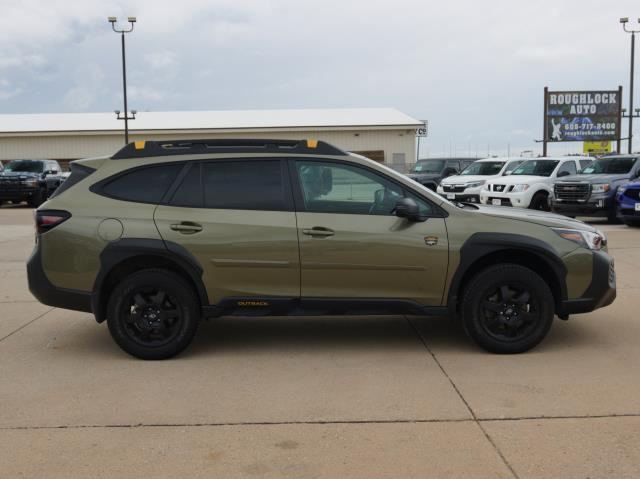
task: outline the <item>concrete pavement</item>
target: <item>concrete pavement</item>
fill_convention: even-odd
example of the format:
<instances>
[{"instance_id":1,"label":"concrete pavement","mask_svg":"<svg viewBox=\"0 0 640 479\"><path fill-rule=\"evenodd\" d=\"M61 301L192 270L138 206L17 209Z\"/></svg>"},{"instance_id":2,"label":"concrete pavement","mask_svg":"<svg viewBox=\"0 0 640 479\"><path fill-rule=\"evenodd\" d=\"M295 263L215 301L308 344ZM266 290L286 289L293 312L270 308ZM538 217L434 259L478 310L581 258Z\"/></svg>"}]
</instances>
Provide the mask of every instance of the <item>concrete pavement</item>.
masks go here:
<instances>
[{"instance_id":1,"label":"concrete pavement","mask_svg":"<svg viewBox=\"0 0 640 479\"><path fill-rule=\"evenodd\" d=\"M104 324L98 326L90 315L46 307L34 301L26 288L24 262L34 244L30 208L0 208L0 477L245 477L592 477L640 477L640 326L636 320L640 303L640 230L617 225L602 225L617 263L619 296L611 307L554 324L548 338L537 349L520 356L490 355L476 348L450 320L435 318L374 317L340 318L229 318L203 323L194 345L178 359L145 363L126 356L112 341Z\"/></svg>"}]
</instances>

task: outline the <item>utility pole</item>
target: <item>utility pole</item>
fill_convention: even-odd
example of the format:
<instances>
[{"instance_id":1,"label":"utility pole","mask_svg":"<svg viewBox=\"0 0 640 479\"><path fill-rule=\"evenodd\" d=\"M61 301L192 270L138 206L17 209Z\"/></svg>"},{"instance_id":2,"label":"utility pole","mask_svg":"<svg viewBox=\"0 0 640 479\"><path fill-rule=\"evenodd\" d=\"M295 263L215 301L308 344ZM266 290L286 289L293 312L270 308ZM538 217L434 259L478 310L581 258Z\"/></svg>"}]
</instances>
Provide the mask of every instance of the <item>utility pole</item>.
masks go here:
<instances>
[{"instance_id":1,"label":"utility pole","mask_svg":"<svg viewBox=\"0 0 640 479\"><path fill-rule=\"evenodd\" d=\"M633 150L632 148L633 128L633 118L638 115L634 115L634 104L633 100L634 90L634 74L635 52L635 34L640 33L640 29L626 28L629 21L629 17L624 17L619 19L624 31L631 34L631 47L630 70L629 104L629 112L628 116L629 120L628 147L628 153L631 154ZM640 17L638 20L638 24L640 24Z\"/></svg>"},{"instance_id":2,"label":"utility pole","mask_svg":"<svg viewBox=\"0 0 640 479\"><path fill-rule=\"evenodd\" d=\"M135 119L137 111L133 110L129 113L127 99L126 65L125 40L125 34L133 31L134 25L137 21L136 17L128 17L128 21L131 26L127 29L117 29L116 27L117 17L108 17L108 21L111 25L114 32L119 33L121 37L122 71L123 83L124 111L124 116L121 116L119 110L115 110L118 120L124 120L125 128L125 145L129 143L129 134L128 121Z\"/></svg>"}]
</instances>

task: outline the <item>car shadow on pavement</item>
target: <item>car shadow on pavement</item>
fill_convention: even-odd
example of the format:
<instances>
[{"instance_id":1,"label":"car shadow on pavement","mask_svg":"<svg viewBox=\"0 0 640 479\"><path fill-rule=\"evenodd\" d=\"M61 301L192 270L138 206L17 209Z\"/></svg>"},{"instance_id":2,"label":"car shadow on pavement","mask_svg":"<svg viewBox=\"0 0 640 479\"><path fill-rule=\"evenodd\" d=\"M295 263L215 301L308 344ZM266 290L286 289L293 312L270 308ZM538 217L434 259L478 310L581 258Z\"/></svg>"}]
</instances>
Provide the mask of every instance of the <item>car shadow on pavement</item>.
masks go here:
<instances>
[{"instance_id":1,"label":"car shadow on pavement","mask_svg":"<svg viewBox=\"0 0 640 479\"><path fill-rule=\"evenodd\" d=\"M402 316L385 317L381 316L346 316L342 317L232 317L218 318L203 322L194 343L185 354L191 355L212 354L219 354L231 352L263 352L267 351L294 352L306 351L321 352L351 351L360 352L375 350L390 352L405 348L418 347L423 349L422 338L417 334L416 321L427 324L426 330L432 341L454 345L460 348L473 348L461 329L454 322L447 318L410 318L411 324Z\"/></svg>"}]
</instances>

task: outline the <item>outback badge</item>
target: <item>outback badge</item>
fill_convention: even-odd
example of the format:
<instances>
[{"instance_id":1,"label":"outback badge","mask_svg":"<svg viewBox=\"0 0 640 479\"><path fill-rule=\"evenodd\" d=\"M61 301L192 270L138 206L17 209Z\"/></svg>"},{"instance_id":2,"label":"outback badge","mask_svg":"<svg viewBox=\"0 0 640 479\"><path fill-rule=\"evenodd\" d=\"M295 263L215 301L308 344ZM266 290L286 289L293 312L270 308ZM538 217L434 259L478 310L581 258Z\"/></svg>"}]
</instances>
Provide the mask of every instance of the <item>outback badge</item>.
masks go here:
<instances>
[{"instance_id":1,"label":"outback badge","mask_svg":"<svg viewBox=\"0 0 640 479\"><path fill-rule=\"evenodd\" d=\"M424 239L426 245L428 246L432 246L437 245L438 241L438 237L436 236L425 236Z\"/></svg>"}]
</instances>

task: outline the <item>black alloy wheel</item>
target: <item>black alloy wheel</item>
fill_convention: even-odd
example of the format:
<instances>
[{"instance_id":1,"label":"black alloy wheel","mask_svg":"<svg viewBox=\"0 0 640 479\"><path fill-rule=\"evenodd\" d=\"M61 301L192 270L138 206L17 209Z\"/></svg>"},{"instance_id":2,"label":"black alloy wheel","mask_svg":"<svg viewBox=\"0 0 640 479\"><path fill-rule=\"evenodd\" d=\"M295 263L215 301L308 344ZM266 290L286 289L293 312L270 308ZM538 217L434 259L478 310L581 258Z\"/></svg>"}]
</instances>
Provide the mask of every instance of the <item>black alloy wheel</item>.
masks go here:
<instances>
[{"instance_id":1,"label":"black alloy wheel","mask_svg":"<svg viewBox=\"0 0 640 479\"><path fill-rule=\"evenodd\" d=\"M147 269L132 273L121 280L111 292L107 307L107 321L111 335L118 345L126 352L141 359L165 359L176 355L189 345L197 330L201 314L199 300L190 284L180 274L161 269Z\"/></svg>"},{"instance_id":2,"label":"black alloy wheel","mask_svg":"<svg viewBox=\"0 0 640 479\"><path fill-rule=\"evenodd\" d=\"M545 337L551 327L555 310L555 301L548 284L534 271L522 265L505 263L488 267L475 275L466 286L460 305L462 321L466 331L477 343L487 351L504 354L521 353L534 347Z\"/></svg>"}]
</instances>

